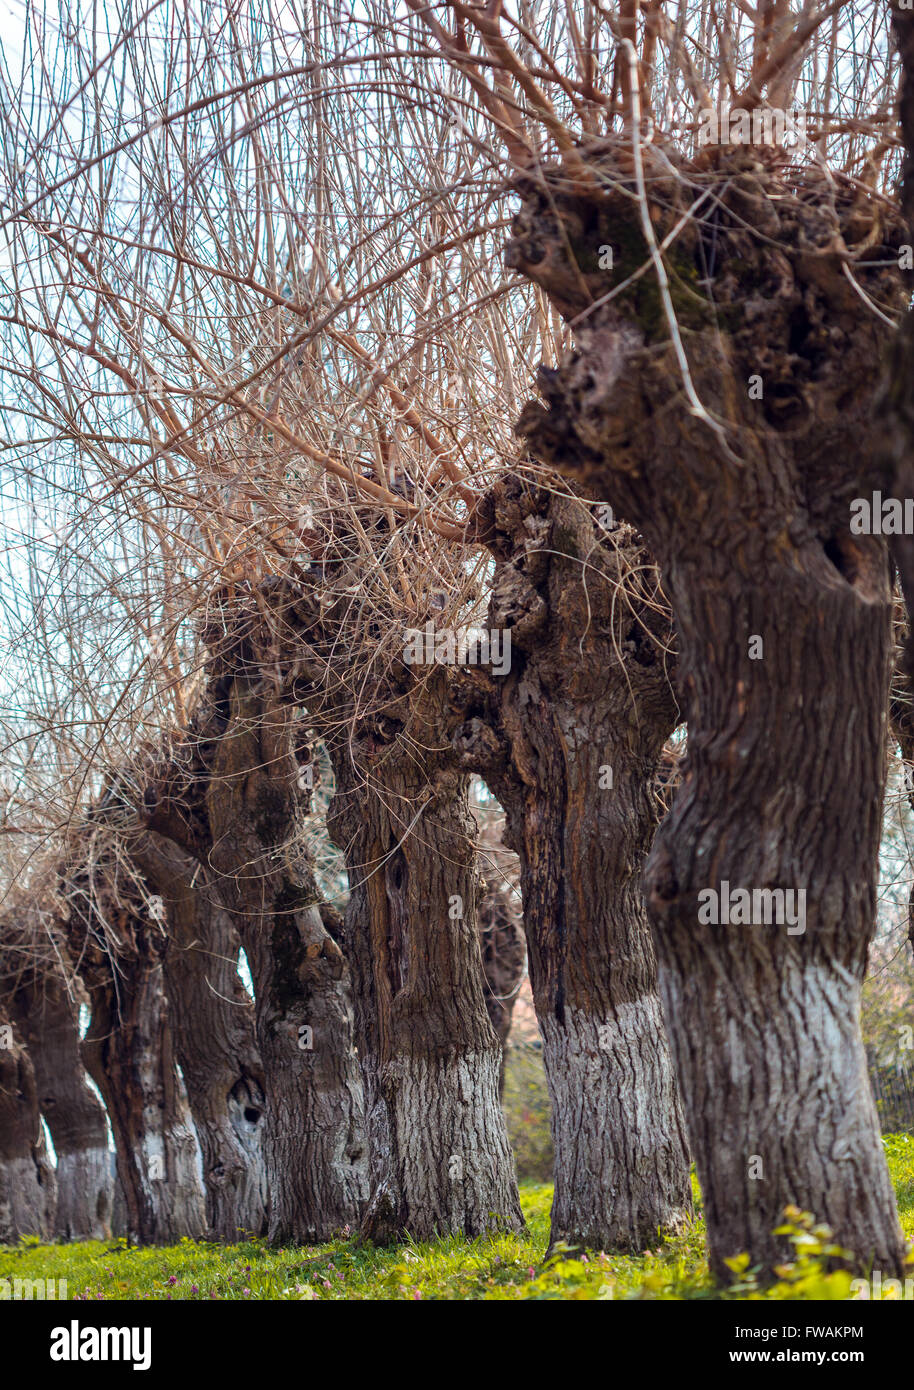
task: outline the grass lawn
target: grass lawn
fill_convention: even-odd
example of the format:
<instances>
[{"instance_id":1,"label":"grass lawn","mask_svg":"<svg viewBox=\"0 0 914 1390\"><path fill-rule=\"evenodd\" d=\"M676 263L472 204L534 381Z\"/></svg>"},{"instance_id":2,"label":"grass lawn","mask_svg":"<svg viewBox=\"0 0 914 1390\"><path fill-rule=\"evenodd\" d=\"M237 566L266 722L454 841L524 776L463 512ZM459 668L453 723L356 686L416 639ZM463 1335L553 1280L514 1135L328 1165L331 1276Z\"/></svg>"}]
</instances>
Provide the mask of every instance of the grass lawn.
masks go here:
<instances>
[{"instance_id":1,"label":"grass lawn","mask_svg":"<svg viewBox=\"0 0 914 1390\"><path fill-rule=\"evenodd\" d=\"M703 1251L704 1223L699 1219L687 1233L658 1242L655 1248L632 1257L594 1253L579 1257L556 1256L542 1265L548 1234L551 1186L524 1183L520 1194L529 1230L523 1235L501 1235L469 1242L456 1238L379 1249L358 1246L352 1238L317 1247L271 1249L259 1239L229 1247L186 1240L174 1247L134 1249L121 1242L54 1245L25 1240L19 1247L0 1247L0 1279L65 1279L70 1299L234 1300L359 1299L452 1300L759 1298L797 1299L848 1298L851 1278L844 1272L824 1274L820 1258L829 1236L807 1216L796 1212L788 1222L797 1258L783 1268L783 1281L763 1294L756 1289L746 1261L735 1260L733 1287L724 1293L711 1290ZM889 1135L884 1140L906 1235L914 1240L914 1135Z\"/></svg>"}]
</instances>

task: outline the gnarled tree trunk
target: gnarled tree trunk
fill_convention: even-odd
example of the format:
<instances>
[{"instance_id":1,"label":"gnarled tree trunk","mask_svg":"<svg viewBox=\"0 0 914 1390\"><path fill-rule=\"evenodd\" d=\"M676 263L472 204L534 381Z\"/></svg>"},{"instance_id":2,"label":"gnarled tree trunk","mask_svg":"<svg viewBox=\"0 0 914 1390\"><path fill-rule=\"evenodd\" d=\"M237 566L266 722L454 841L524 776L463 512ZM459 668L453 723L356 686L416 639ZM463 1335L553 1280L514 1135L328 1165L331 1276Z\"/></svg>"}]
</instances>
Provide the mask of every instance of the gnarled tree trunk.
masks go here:
<instances>
[{"instance_id":1,"label":"gnarled tree trunk","mask_svg":"<svg viewBox=\"0 0 914 1390\"><path fill-rule=\"evenodd\" d=\"M654 843L645 879L666 1018L704 1201L713 1271L726 1276L725 1259L743 1251L769 1272L790 1252L787 1240L773 1234L788 1203L828 1223L858 1268L900 1273L903 1244L868 1081L859 1025L859 995L873 923L884 770L891 592L884 541L852 533L850 503L878 488L872 424L873 372L886 332L879 318L864 313L835 248L860 245L853 273L873 300L902 307L896 256L899 231L885 205L831 185L810 167L790 186L752 150L728 150L690 171L720 192L712 213L686 223L676 241L672 304L681 316L690 377L687 389L655 284L648 280L595 309L611 284L598 268L600 245L633 246L636 261L647 260L630 162L594 155L601 187L526 187L510 261L541 284L567 318L582 315L576 349L556 374L541 375L545 405L527 408L520 430L539 456L580 479L640 529L659 561L676 620L680 689L689 726L682 785ZM645 148L652 226L659 242L672 228L692 190ZM731 888L749 893L749 914L728 912Z\"/></svg>"},{"instance_id":2,"label":"gnarled tree trunk","mask_svg":"<svg viewBox=\"0 0 914 1390\"><path fill-rule=\"evenodd\" d=\"M207 795L211 861L222 876L220 890L236 912L265 1023L259 1038L269 1090L272 1070L287 1072L298 1041L304 1074L323 1078L326 1094L312 1132L321 1139L330 1168L315 1166L313 1182L346 1180L349 1206L365 1175L362 1096L349 1034L347 971L342 952L322 924L312 877L294 841L308 775L296 767L296 709L328 740L338 781L331 835L346 853L352 887L343 944L352 971L357 1040L366 1086L373 1193L362 1229L376 1240L522 1226L511 1155L497 1091L500 1049L485 1012L475 914L475 879L465 779L454 772L448 736L437 728L447 713L446 690L413 679L406 667L385 657L364 719L355 712L350 684L350 603L344 565L335 602L329 559L322 581L265 581L253 595L234 589L210 627L210 730L200 743L200 761L211 763ZM301 1105L301 1089L290 1088L289 1107ZM330 1226L334 1208L324 1197L325 1224ZM268 942L270 954L258 959L258 942ZM257 933L243 923L263 923Z\"/></svg>"},{"instance_id":3,"label":"gnarled tree trunk","mask_svg":"<svg viewBox=\"0 0 914 1390\"><path fill-rule=\"evenodd\" d=\"M362 1232L376 1242L458 1233L472 1237L494 1229L519 1229L522 1224L512 1158L498 1093L501 1050L485 1010L476 919L477 876L466 779L430 752L434 737L406 739L384 718L331 749L337 783L327 822L332 839L345 854L351 880L345 921L345 949L352 968L360 1053L364 1069L372 1172L372 1195Z\"/></svg>"},{"instance_id":4,"label":"gnarled tree trunk","mask_svg":"<svg viewBox=\"0 0 914 1390\"><path fill-rule=\"evenodd\" d=\"M92 869L70 881L71 918L68 929L70 952L89 996L92 1020L80 1047L84 1063L104 1099L116 1147L117 1169L126 1202L128 1237L141 1244L173 1244L185 1236L199 1240L207 1230L200 1155L184 1088L177 1067L161 967L167 941L162 927L151 920L143 904L127 890L114 892L111 880L91 886Z\"/></svg>"},{"instance_id":5,"label":"gnarled tree trunk","mask_svg":"<svg viewBox=\"0 0 914 1390\"><path fill-rule=\"evenodd\" d=\"M16 1243L22 1235L49 1237L53 1229L56 1197L55 1173L48 1157L41 1124L37 1088L31 1059L20 1038L15 1035L9 1017L0 1012L0 1243Z\"/></svg>"},{"instance_id":6,"label":"gnarled tree trunk","mask_svg":"<svg viewBox=\"0 0 914 1390\"><path fill-rule=\"evenodd\" d=\"M150 832L131 837L130 851L153 893L162 899L167 919L168 940L163 961L171 1028L202 1155L210 1238L233 1243L245 1233L266 1233L268 1193L262 1139L265 1100L263 1070L255 1039L254 1006L238 975L239 939L232 921L202 866L171 842Z\"/></svg>"},{"instance_id":7,"label":"gnarled tree trunk","mask_svg":"<svg viewBox=\"0 0 914 1390\"><path fill-rule=\"evenodd\" d=\"M519 854L530 973L552 1106L555 1176L551 1243L639 1251L664 1229L678 1229L692 1209L684 1129L661 1013L654 956L640 884L643 865L660 817L652 786L663 744L679 714L666 670L670 635L665 605L650 580L650 560L625 530L605 538L587 508L573 498L511 477L489 497L496 567L489 611L490 629L511 634L511 669L478 683L481 698L454 742L463 759L486 777L508 814L508 842Z\"/></svg>"},{"instance_id":8,"label":"gnarled tree trunk","mask_svg":"<svg viewBox=\"0 0 914 1390\"><path fill-rule=\"evenodd\" d=\"M47 975L19 988L12 1002L17 1026L27 1045L34 1071L40 1111L48 1125L57 1159L56 1173L57 1195L54 1232L57 1241L106 1239L110 1236L113 1192L105 1112L94 1091L89 1086L80 1052L77 1005L63 979Z\"/></svg>"},{"instance_id":9,"label":"gnarled tree trunk","mask_svg":"<svg viewBox=\"0 0 914 1390\"><path fill-rule=\"evenodd\" d=\"M486 884L478 899L477 922L482 962L485 1007L501 1048L499 1075L499 1097L503 1100L507 1051L513 1013L526 964L526 955L520 909L509 886L494 882Z\"/></svg>"},{"instance_id":10,"label":"gnarled tree trunk","mask_svg":"<svg viewBox=\"0 0 914 1390\"><path fill-rule=\"evenodd\" d=\"M354 1042L348 970L340 948L323 925L315 881L302 845L295 842L304 803L296 753L294 711L245 676L226 680L222 696L226 727L213 755L212 773L206 796L212 842L210 861L217 874L219 891L234 915L254 979L258 1043L263 1061L267 1096L264 1143L270 1189L270 1238L275 1242L325 1240L358 1222L367 1196L367 1164L362 1083Z\"/></svg>"}]
</instances>

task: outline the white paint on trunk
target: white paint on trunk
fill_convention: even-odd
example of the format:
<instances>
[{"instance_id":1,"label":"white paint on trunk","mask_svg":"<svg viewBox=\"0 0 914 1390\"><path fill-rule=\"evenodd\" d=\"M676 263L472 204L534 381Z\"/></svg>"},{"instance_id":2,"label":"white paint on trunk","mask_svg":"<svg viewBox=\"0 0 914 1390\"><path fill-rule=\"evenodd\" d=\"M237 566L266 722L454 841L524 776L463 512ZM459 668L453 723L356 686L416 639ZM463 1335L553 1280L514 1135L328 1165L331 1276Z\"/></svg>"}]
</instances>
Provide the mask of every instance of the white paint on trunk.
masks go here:
<instances>
[{"instance_id":1,"label":"white paint on trunk","mask_svg":"<svg viewBox=\"0 0 914 1390\"><path fill-rule=\"evenodd\" d=\"M776 988L766 996L757 989L758 962L733 946L728 969L696 979L691 972L684 978L666 963L661 972L664 1005L678 1070L686 1080L682 1090L708 1217L711 1267L720 1272L727 1258L749 1249L756 1261L774 1264L790 1253L786 1240L771 1235L787 1204L797 1205L832 1227L839 1245L861 1251L859 1231L866 1230L866 1257L885 1269L893 1268L897 1220L895 1200L887 1172L859 1027L860 983L849 971L831 964L804 960L800 951L785 951L777 963Z\"/></svg>"},{"instance_id":2,"label":"white paint on trunk","mask_svg":"<svg viewBox=\"0 0 914 1390\"><path fill-rule=\"evenodd\" d=\"M49 1235L49 1223L53 1218L54 1195L53 1190L53 1170L48 1163L45 1170L51 1186L45 1186L39 1179L39 1164L28 1156L0 1160L0 1243L16 1244L22 1235Z\"/></svg>"},{"instance_id":3,"label":"white paint on trunk","mask_svg":"<svg viewBox=\"0 0 914 1390\"><path fill-rule=\"evenodd\" d=\"M552 1015L540 1019L545 1063L552 1104L552 1128L555 1152L555 1186L551 1239L601 1249L639 1250L656 1239L658 1229L680 1229L689 1217L688 1170L684 1138L675 1121L678 1113L673 1073L657 996L649 995L619 1005L611 1016L598 1018L566 1005L563 1024Z\"/></svg>"},{"instance_id":4,"label":"white paint on trunk","mask_svg":"<svg viewBox=\"0 0 914 1390\"><path fill-rule=\"evenodd\" d=\"M102 1240L110 1237L114 1186L110 1163L109 1150L105 1147L88 1147L58 1154L57 1169L58 1198L55 1224L57 1240Z\"/></svg>"},{"instance_id":5,"label":"white paint on trunk","mask_svg":"<svg viewBox=\"0 0 914 1390\"><path fill-rule=\"evenodd\" d=\"M370 1230L374 1219L394 1224L418 1239L430 1239L436 1234L461 1234L471 1238L495 1229L519 1230L523 1223L517 1198L514 1166L498 1094L499 1054L495 1048L481 1052L468 1052L444 1059L399 1056L380 1069L379 1090L386 1099L389 1122L389 1146L383 1173L373 1195L365 1226ZM372 1136L384 1141L384 1122L374 1105L369 1117Z\"/></svg>"}]
</instances>

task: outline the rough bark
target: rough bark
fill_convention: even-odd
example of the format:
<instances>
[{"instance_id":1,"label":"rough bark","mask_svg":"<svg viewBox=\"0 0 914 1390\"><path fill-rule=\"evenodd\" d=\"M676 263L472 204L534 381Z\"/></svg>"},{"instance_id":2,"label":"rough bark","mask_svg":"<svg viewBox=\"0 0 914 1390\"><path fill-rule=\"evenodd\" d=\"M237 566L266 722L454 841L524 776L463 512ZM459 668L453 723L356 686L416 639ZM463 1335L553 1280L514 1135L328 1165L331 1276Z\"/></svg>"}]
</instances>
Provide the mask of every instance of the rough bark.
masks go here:
<instances>
[{"instance_id":1,"label":"rough bark","mask_svg":"<svg viewBox=\"0 0 914 1390\"><path fill-rule=\"evenodd\" d=\"M259 742L247 797L251 830L237 814L238 835L256 833L257 841L239 849L234 880L244 880L237 864L255 865L246 913L275 897L274 932L276 1015L284 1027L312 1026L315 1041L332 1023L311 972L319 969L322 982L345 970L343 959L313 909L316 895L294 855L265 861L264 850L288 841L292 813L276 789L292 785L288 723L291 709L307 709L307 721L328 743L338 780L331 834L347 856L352 892L346 915L344 949L352 971L357 1043L365 1081L373 1193L362 1230L374 1240L522 1226L512 1159L497 1091L500 1049L485 1012L475 914L475 874L465 777L455 774L448 735L439 726L450 718L447 673L421 678L379 646L376 619L367 635L352 624L352 563L340 554L346 531L321 571L290 581L268 580L246 595L236 586L212 627L212 647L225 673L221 694L211 687L224 729L233 721L233 737L212 740L227 758L208 796L215 854L232 809L216 809L215 797L232 797L240 808L245 781L236 751L254 724ZM367 663L380 656L367 701L353 691L351 664L356 648ZM303 1010L291 984L297 976L311 993ZM254 699L269 701L268 718L251 706ZM270 1061L260 1038L268 1078Z\"/></svg>"},{"instance_id":2,"label":"rough bark","mask_svg":"<svg viewBox=\"0 0 914 1390\"><path fill-rule=\"evenodd\" d=\"M273 1242L324 1240L358 1222L366 1197L367 1163L361 1074L354 1045L350 988L346 961L321 918L319 895L300 835L300 822L309 802L297 759L302 732L287 682L274 679L279 663L257 650L254 640L260 610L242 587L211 595L212 620L202 634L209 645L206 688L190 724L153 770L144 794L144 824L185 848L213 872L215 890L230 911L251 969L254 984L256 1037L263 1067L265 1098L263 1145L270 1196L269 1235Z\"/></svg>"},{"instance_id":3,"label":"rough bark","mask_svg":"<svg viewBox=\"0 0 914 1390\"><path fill-rule=\"evenodd\" d=\"M485 885L478 900L477 921L480 943L486 1011L501 1047L499 1074L499 1098L503 1100L507 1049L514 1008L525 970L526 958L521 913L514 894L509 886L494 881Z\"/></svg>"},{"instance_id":4,"label":"rough bark","mask_svg":"<svg viewBox=\"0 0 914 1390\"><path fill-rule=\"evenodd\" d=\"M491 547L496 559L488 626L512 635L510 673L478 682L482 698L454 740L464 762L486 776L507 813L507 841L519 857L530 973L552 1105L555 1177L551 1243L639 1251L664 1229L679 1229L692 1210L684 1129L661 1015L654 956L640 881L661 808L651 789L665 740L677 722L678 709L668 676L670 625L665 603L651 579L652 563L626 527L605 536L584 504L560 491L509 477L489 497Z\"/></svg>"},{"instance_id":5,"label":"rough bark","mask_svg":"<svg viewBox=\"0 0 914 1390\"><path fill-rule=\"evenodd\" d=\"M116 1153L109 1152L109 1167L114 1189L111 1223L111 1229L112 1237L118 1239L122 1237L126 1238L128 1234L128 1218L127 1203L118 1170Z\"/></svg>"},{"instance_id":6,"label":"rough bark","mask_svg":"<svg viewBox=\"0 0 914 1390\"><path fill-rule=\"evenodd\" d=\"M56 1196L55 1172L48 1156L41 1124L37 1088L31 1059L21 1039L14 1032L8 1015L0 1012L0 1243L16 1243L21 1236L39 1236L47 1240L53 1230Z\"/></svg>"},{"instance_id":7,"label":"rough bark","mask_svg":"<svg viewBox=\"0 0 914 1390\"><path fill-rule=\"evenodd\" d=\"M889 348L883 384L874 414L885 423L883 449L892 495L903 503L914 496L914 319L909 307ZM892 721L902 754L909 767L908 797L914 807L914 784L910 780L910 766L914 757L914 591L914 535L898 535L890 541L907 610L900 618L901 644L892 695ZM893 9L893 27L901 65L899 112L904 145L900 191L908 246L914 243L914 11ZM914 950L914 886L909 899L909 939Z\"/></svg>"},{"instance_id":8,"label":"rough bark","mask_svg":"<svg viewBox=\"0 0 914 1390\"><path fill-rule=\"evenodd\" d=\"M796 1204L828 1223L856 1266L900 1274L903 1245L869 1086L859 1027L859 993L873 927L884 771L891 592L884 540L850 533L850 502L881 486L872 423L874 367L887 336L881 319L861 311L861 300L842 268L841 247L855 247L853 275L873 301L902 308L897 262L899 229L888 206L807 168L791 185L751 149L720 151L686 172L721 195L706 214L687 223L668 258L693 389L713 420L689 399L652 272L615 300L593 308L610 286L597 269L601 244L628 247L639 264L647 259L629 165L606 152L592 156L604 189L527 184L509 256L570 319L582 314L574 350L556 374L540 374L544 403L526 409L520 432L540 457L576 477L640 530L659 561L676 620L680 690L689 726L682 785L654 843L645 878L665 1013L705 1205L712 1269L726 1277L725 1259L743 1251L768 1272L789 1253L785 1239L772 1234L786 1204ZM787 924L705 924L699 894L725 883L740 889L806 892L805 932L788 935ZM645 151L652 223L659 242L694 195L659 153ZM763 398L748 392L753 376L763 381Z\"/></svg>"},{"instance_id":9,"label":"rough bark","mask_svg":"<svg viewBox=\"0 0 914 1390\"><path fill-rule=\"evenodd\" d=\"M361 1078L354 1043L348 972L341 950L323 925L315 881L303 849L295 840L303 807L296 750L294 710L267 699L251 680L235 679L226 692L229 713L226 734L217 747L207 799L213 842L210 860L220 879L220 890L234 913L254 978L258 1039L264 1063L269 1101L264 1138L271 1192L270 1238L275 1242L324 1240L358 1223L367 1194L367 1159Z\"/></svg>"},{"instance_id":10,"label":"rough bark","mask_svg":"<svg viewBox=\"0 0 914 1390\"><path fill-rule=\"evenodd\" d=\"M261 1138L265 1103L263 1070L255 1038L254 1006L238 975L239 939L231 918L201 865L171 842L150 832L131 837L130 852L151 890L163 900L168 936L164 959L164 976L175 1048L201 1148L210 1238L233 1243L244 1233L266 1233L268 1192Z\"/></svg>"},{"instance_id":11,"label":"rough bark","mask_svg":"<svg viewBox=\"0 0 914 1390\"><path fill-rule=\"evenodd\" d=\"M476 916L477 877L465 778L428 752L431 739L406 741L389 722L382 731L376 723L332 750L337 790L327 818L330 835L345 854L351 883L344 928L345 951L352 967L358 1038L365 1079L372 1182L371 1202L362 1225L363 1234L379 1243L409 1237L422 1240L450 1233L473 1237L495 1229L519 1229L522 1225L512 1159L498 1093L500 1048L485 1009Z\"/></svg>"},{"instance_id":12,"label":"rough bark","mask_svg":"<svg viewBox=\"0 0 914 1390\"><path fill-rule=\"evenodd\" d=\"M53 1238L58 1241L107 1239L110 1235L113 1193L105 1111L88 1082L81 1057L78 1027L78 1005L61 977L47 976L20 985L12 1002L18 1029L25 1041L33 1064L40 1111L48 1125L57 1159L56 1172L57 1196Z\"/></svg>"},{"instance_id":13,"label":"rough bark","mask_svg":"<svg viewBox=\"0 0 914 1390\"><path fill-rule=\"evenodd\" d=\"M889 705L891 730L904 763L904 784L909 804L914 809L914 690L912 686L912 670L910 662L911 635L906 607L899 596L895 604L896 642L894 670L891 684ZM914 885L911 886L908 898L908 940L914 950Z\"/></svg>"},{"instance_id":14,"label":"rough bark","mask_svg":"<svg viewBox=\"0 0 914 1390\"><path fill-rule=\"evenodd\" d=\"M101 874L97 865L68 879L72 915L67 930L71 955L89 996L92 1020L80 1047L83 1061L105 1102L116 1148L117 1168L127 1208L128 1238L142 1244L173 1244L185 1236L198 1240L206 1231L205 1193L202 1186L200 1153L183 1085L177 1068L162 971L166 942L165 933L132 890Z\"/></svg>"}]
</instances>

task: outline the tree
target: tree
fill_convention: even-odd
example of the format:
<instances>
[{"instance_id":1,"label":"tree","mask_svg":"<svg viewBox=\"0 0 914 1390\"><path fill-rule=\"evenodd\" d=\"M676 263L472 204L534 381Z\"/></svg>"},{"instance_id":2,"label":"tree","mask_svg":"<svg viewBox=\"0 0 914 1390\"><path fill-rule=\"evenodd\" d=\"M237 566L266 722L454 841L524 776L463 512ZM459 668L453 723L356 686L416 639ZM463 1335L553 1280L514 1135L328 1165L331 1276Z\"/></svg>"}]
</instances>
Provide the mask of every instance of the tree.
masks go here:
<instances>
[{"instance_id":1,"label":"tree","mask_svg":"<svg viewBox=\"0 0 914 1390\"><path fill-rule=\"evenodd\" d=\"M206 638L211 642L206 685L191 721L147 782L142 812L150 828L172 838L212 871L219 896L231 912L250 965L254 987L257 1040L263 1066L266 1104L263 1141L270 1195L269 1237L273 1242L325 1240L359 1220L367 1194L367 1167L361 1079L353 1041L349 975L341 949L323 924L314 876L297 831L308 800L299 766L301 727L285 692L271 680L268 667L251 645L249 617L244 604L221 592L212 597Z\"/></svg>"},{"instance_id":2,"label":"tree","mask_svg":"<svg viewBox=\"0 0 914 1390\"><path fill-rule=\"evenodd\" d=\"M200 1154L183 1084L178 1072L162 972L166 941L163 925L155 920L136 883L96 818L73 832L68 861L62 867L61 890L70 911L66 929L69 951L90 1000L91 1019L80 1048L84 1063L104 1099L116 1147L117 1169L126 1204L128 1237L142 1244L173 1244L185 1236L198 1240L206 1230L205 1196L200 1179Z\"/></svg>"},{"instance_id":3,"label":"tree","mask_svg":"<svg viewBox=\"0 0 914 1390\"><path fill-rule=\"evenodd\" d=\"M243 733L256 725L249 708L269 673L274 694L260 725L268 736L248 763L294 787L302 772L280 758L279 732L294 735L290 706L302 710L298 731L313 727L325 743L335 774L335 794L328 813L328 831L345 856L351 884L340 945L352 975L356 1034L365 1085L371 1196L360 1229L375 1241L456 1231L472 1236L494 1227L516 1228L522 1224L511 1157L498 1096L500 1048L485 1012L475 910L477 871L468 804L468 778L456 772L442 722L447 719L447 677L441 668L419 678L383 644L366 641L363 618L350 602L351 574L371 561L338 514L320 573L299 572L296 580L267 580L244 599L238 588L230 619L223 610L212 630L239 634L217 648L227 653L235 639L234 669L249 673L232 698L239 701L222 743L233 759L244 756ZM213 785L240 798L243 782L226 764ZM321 1015L312 1001L298 1021L321 1032ZM239 826L259 823L249 794ZM372 535L364 521L356 535Z\"/></svg>"},{"instance_id":4,"label":"tree","mask_svg":"<svg viewBox=\"0 0 914 1390\"><path fill-rule=\"evenodd\" d=\"M518 429L527 447L638 528L658 562L674 617L688 746L681 789L654 842L645 879L666 1020L705 1206L712 1270L724 1277L728 1258L742 1251L770 1272L786 1250L776 1231L785 1204L795 1203L827 1222L857 1267L901 1272L903 1243L869 1089L859 1027L859 994L873 922L884 768L891 590L884 540L850 533L851 504L878 486L871 366L886 342L887 313L903 310L898 213L866 184L776 149L718 143L694 152L664 136L646 144L642 97L657 35L647 34L641 54L623 34L612 87L589 98L607 116L604 139L595 130L597 111L576 142L529 68L509 48L493 15L467 17L497 75L487 84L463 49L438 32L439 49L464 71L490 114L505 116L521 202L506 256L509 265L538 285L573 329L574 345L556 372L540 373L541 400L526 409ZM741 111L789 103L795 79L784 80L821 16L788 30L787 53L772 50L766 25L757 27L751 70L731 105ZM554 154L533 156L522 122L504 107L510 73ZM747 902L729 915L730 886ZM604 248L616 248L610 277Z\"/></svg>"},{"instance_id":5,"label":"tree","mask_svg":"<svg viewBox=\"0 0 914 1390\"><path fill-rule=\"evenodd\" d=\"M50 1133L56 1157L56 1201L53 1214L55 1240L103 1240L111 1234L113 1187L105 1112L95 1092L89 1087L80 1054L77 981L66 976L62 931L53 930L53 949L42 953L42 937L51 937L46 923L52 913L33 914L25 903L18 903L10 912L18 921L6 924L3 934L3 955L8 977L6 1007L26 1047L33 1069L38 1106ZM18 938L18 950L11 951L11 930Z\"/></svg>"},{"instance_id":6,"label":"tree","mask_svg":"<svg viewBox=\"0 0 914 1390\"><path fill-rule=\"evenodd\" d=\"M16 1244L23 1235L48 1237L53 1228L56 1198L55 1172L47 1153L41 1122L34 1072L27 1050L15 1033L8 1015L0 1013L0 1162L0 1242Z\"/></svg>"},{"instance_id":7,"label":"tree","mask_svg":"<svg viewBox=\"0 0 914 1390\"><path fill-rule=\"evenodd\" d=\"M148 831L125 835L126 848L152 894L162 902L167 933L163 970L171 1030L202 1155L210 1238L234 1243L241 1233L265 1234L267 1224L268 1188L262 1145L263 1118L265 1105L263 1069L255 1039L254 1006L238 975L239 939L231 917L203 866L173 843Z\"/></svg>"},{"instance_id":8,"label":"tree","mask_svg":"<svg viewBox=\"0 0 914 1390\"><path fill-rule=\"evenodd\" d=\"M872 929L882 790L891 596L884 548L877 538L851 538L847 522L850 502L875 490L867 371L885 336L875 315L861 320L857 298L830 246L856 238L847 223L868 213L853 192L813 211L808 199L822 182L814 172L795 190L762 164L737 155L717 172L731 183L715 214L716 308L734 314L725 347L716 328L696 329L688 348L689 372L698 399L712 403L713 420L691 410L686 389L671 407L669 366L638 313L593 316L575 355L523 421L524 437L548 462L573 472L641 529L660 561L674 612L689 743L682 789L653 849L647 881L668 1024L706 1206L713 1266L743 1249L771 1269L782 1247L771 1233L789 1201L828 1221L860 1265L900 1268L901 1242L858 1037L859 993ZM727 893L725 886L804 895L805 922L712 921L698 914L704 892ZM587 207L559 196L559 219L537 192L522 217L511 256L551 288L549 271L530 260L530 236L578 237ZM896 277L864 261L856 266L871 299L900 303ZM875 204L868 212L879 258L896 261L897 234ZM596 212L598 237L638 233L619 204ZM742 226L762 214L769 238L815 248L807 253L772 252ZM757 374L767 381L769 407L757 408L746 388ZM851 460L838 456L835 444L850 427L860 442ZM708 252L699 232L691 249L696 270ZM594 252L588 240L577 244L577 262ZM749 262L752 271L733 274L732 261ZM556 292L567 311L567 283Z\"/></svg>"},{"instance_id":9,"label":"tree","mask_svg":"<svg viewBox=\"0 0 914 1390\"><path fill-rule=\"evenodd\" d=\"M327 823L350 868L350 896L345 915L345 948L352 963L361 1053L365 1069L372 1163L372 1199L362 1230L376 1242L459 1233L471 1238L494 1229L518 1229L522 1224L513 1165L499 1099L501 1049L486 1012L476 915L478 880L468 802L468 778L456 772L441 739L439 696L428 683L405 700L395 698L361 721L353 737L330 748L337 784Z\"/></svg>"},{"instance_id":10,"label":"tree","mask_svg":"<svg viewBox=\"0 0 914 1390\"><path fill-rule=\"evenodd\" d=\"M518 852L531 979L552 1106L555 1177L551 1243L641 1251L661 1229L679 1228L692 1210L684 1130L661 1014L653 952L641 889L641 873L661 812L651 788L663 746L679 715L667 668L671 665L669 616L648 557L625 527L604 531L588 509L557 478L509 476L492 488L478 522L496 562L488 613L489 632L510 645L509 669L477 681L466 671L468 717L453 739L462 762L484 776L507 812L507 843Z\"/></svg>"}]
</instances>

